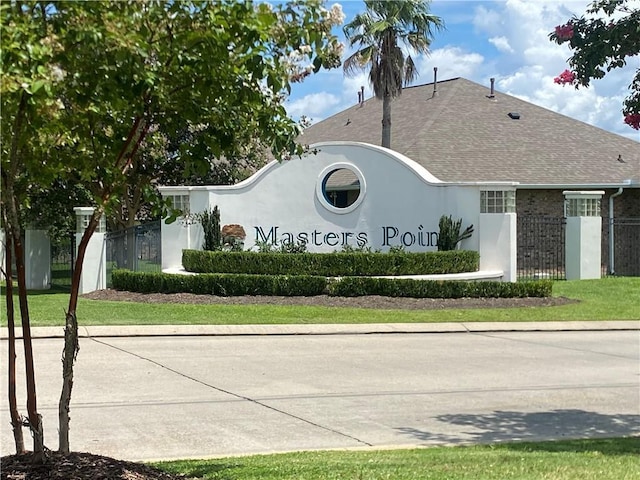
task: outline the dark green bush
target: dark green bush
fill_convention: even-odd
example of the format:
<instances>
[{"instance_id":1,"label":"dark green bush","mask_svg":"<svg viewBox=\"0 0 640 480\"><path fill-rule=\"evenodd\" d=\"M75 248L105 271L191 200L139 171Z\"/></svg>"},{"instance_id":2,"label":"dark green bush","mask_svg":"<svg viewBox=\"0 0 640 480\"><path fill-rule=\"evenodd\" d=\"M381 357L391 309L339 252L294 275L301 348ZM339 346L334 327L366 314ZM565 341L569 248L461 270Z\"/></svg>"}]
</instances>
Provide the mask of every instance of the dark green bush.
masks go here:
<instances>
[{"instance_id":1,"label":"dark green bush","mask_svg":"<svg viewBox=\"0 0 640 480\"><path fill-rule=\"evenodd\" d=\"M439 231L437 245L438 251L447 251L456 250L458 243L465 239L470 238L474 230L473 225L468 226L461 234L460 232L462 223L462 219L454 221L451 215L448 216L442 215L439 221Z\"/></svg>"},{"instance_id":2,"label":"dark green bush","mask_svg":"<svg viewBox=\"0 0 640 480\"><path fill-rule=\"evenodd\" d=\"M404 252L388 253L355 252L351 253L296 253L214 252L184 249L182 259L183 266L187 271L199 273L233 273L279 275L314 275L331 277L389 275L413 275L455 273L477 271L479 266L479 252L471 251L423 252L419 253Z\"/></svg>"},{"instance_id":3,"label":"dark green bush","mask_svg":"<svg viewBox=\"0 0 640 480\"><path fill-rule=\"evenodd\" d=\"M202 246L203 250L212 251L219 251L222 247L222 242L220 224L220 213L219 209L216 205L212 210L207 210L195 215L196 220L199 221L202 226L204 234L204 240Z\"/></svg>"},{"instance_id":4,"label":"dark green bush","mask_svg":"<svg viewBox=\"0 0 640 480\"><path fill-rule=\"evenodd\" d=\"M551 296L552 284L551 280L546 280L518 283L490 281L459 281L396 279L365 277L345 277L329 285L329 294L335 296L344 296L349 297L356 296L377 295L393 297L432 298L461 298L500 297L504 298L527 297L544 297Z\"/></svg>"},{"instance_id":5,"label":"dark green bush","mask_svg":"<svg viewBox=\"0 0 640 480\"><path fill-rule=\"evenodd\" d=\"M259 295L284 296L313 296L325 293L327 281L325 277L303 276L224 274L181 275L177 274L134 272L125 270L117 270L112 273L112 287L117 290L122 290L143 293L188 293L224 296Z\"/></svg>"},{"instance_id":6,"label":"dark green bush","mask_svg":"<svg viewBox=\"0 0 640 480\"><path fill-rule=\"evenodd\" d=\"M494 297L551 297L552 281L546 280L518 283L487 281L476 282L470 281L439 281L404 279L394 279L367 277L346 277L334 280L319 276L301 275L297 276L277 275L219 274L182 275L158 273L133 272L125 270L115 270L112 275L113 289L144 293L188 293L224 296L257 295L288 296L312 296L327 293L334 296L356 296L377 295L393 297L431 298Z\"/></svg>"}]
</instances>

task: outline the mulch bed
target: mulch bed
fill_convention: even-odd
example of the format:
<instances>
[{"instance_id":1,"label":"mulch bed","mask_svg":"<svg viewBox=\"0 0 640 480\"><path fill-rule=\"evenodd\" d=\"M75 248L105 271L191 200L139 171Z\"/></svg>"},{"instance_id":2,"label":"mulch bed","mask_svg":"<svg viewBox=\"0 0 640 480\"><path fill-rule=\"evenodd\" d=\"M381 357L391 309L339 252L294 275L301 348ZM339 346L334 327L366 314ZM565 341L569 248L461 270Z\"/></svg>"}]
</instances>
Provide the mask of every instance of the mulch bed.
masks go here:
<instances>
[{"instance_id":1,"label":"mulch bed","mask_svg":"<svg viewBox=\"0 0 640 480\"><path fill-rule=\"evenodd\" d=\"M227 297L208 295L198 295L186 293L170 294L146 294L106 289L83 295L83 298L98 300L125 301L147 303L209 304L242 305L295 305L381 309L395 309L418 310L446 309L501 308L554 306L575 303L579 301L563 297L521 298L472 298L450 299L418 298L404 298L375 296L353 297L337 297L322 295L307 297L262 296L245 296Z\"/></svg>"},{"instance_id":2,"label":"mulch bed","mask_svg":"<svg viewBox=\"0 0 640 480\"><path fill-rule=\"evenodd\" d=\"M1 480L185 480L186 477L166 473L147 465L139 463L119 460L108 457L86 453L72 452L68 454L62 454L58 452L48 451L42 465L34 465L32 454L15 455L5 456L0 459L1 471L0 476Z\"/></svg>"}]
</instances>

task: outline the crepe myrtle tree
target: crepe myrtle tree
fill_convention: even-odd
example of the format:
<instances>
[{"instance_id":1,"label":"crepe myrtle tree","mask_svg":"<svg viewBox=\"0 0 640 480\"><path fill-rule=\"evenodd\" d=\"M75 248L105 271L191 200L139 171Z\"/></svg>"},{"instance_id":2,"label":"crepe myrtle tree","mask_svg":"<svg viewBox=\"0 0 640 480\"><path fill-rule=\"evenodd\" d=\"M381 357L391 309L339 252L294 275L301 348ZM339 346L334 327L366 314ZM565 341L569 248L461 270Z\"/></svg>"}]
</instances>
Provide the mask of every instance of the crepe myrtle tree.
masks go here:
<instances>
[{"instance_id":1,"label":"crepe myrtle tree","mask_svg":"<svg viewBox=\"0 0 640 480\"><path fill-rule=\"evenodd\" d=\"M559 44L568 44L573 54L568 60L569 67L553 80L560 85L588 86L593 79L601 79L611 70L625 66L628 59L633 58L637 65L637 56L640 52L640 9L635 2L624 0L597 0L590 4L584 16L571 18L566 24L556 26L554 31L549 35L551 40ZM635 74L629 86L630 93L624 101L622 111L625 123L636 130L640 129L640 68L636 68Z\"/></svg>"},{"instance_id":2,"label":"crepe myrtle tree","mask_svg":"<svg viewBox=\"0 0 640 480\"><path fill-rule=\"evenodd\" d=\"M225 0L213 2L160 0L146 2L81 2L11 1L0 4L2 48L2 201L7 213L5 226L12 237L16 259L22 254L19 243L25 210L29 209L26 185L46 187L55 179L63 183L72 177L90 193L95 210L79 242L65 322L65 336L63 356L63 385L59 405L59 450L69 452L69 408L73 384L73 367L78 351L78 322L76 313L82 267L87 246L102 216L115 209L134 181L146 189L156 181L156 175L132 176L150 135L156 131L175 139L189 125L196 125L205 133L197 138L215 158L238 158L248 145L258 145L279 159L303 152L304 148L295 142L301 127L287 116L283 103L293 84L322 69L341 66L341 45L330 30L344 19L340 6L325 9L321 0L296 0L275 5ZM32 362L27 362L29 424L32 430L42 432L35 403L35 375ZM211 165L197 154L199 149L185 148L179 152L186 169L205 172ZM18 282L22 320L28 336L28 306L23 268L18 260ZM44 452L42 434L34 450ZM153 172L153 156L145 157L149 170Z\"/></svg>"}]
</instances>

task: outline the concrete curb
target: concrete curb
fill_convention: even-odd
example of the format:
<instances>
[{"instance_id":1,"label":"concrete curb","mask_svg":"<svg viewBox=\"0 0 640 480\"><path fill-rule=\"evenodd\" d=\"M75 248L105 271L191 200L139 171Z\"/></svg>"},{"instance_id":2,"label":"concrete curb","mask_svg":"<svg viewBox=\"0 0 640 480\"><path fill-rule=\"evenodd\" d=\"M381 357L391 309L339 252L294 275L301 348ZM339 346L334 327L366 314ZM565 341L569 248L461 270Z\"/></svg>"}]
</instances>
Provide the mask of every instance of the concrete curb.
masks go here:
<instances>
[{"instance_id":1,"label":"concrete curb","mask_svg":"<svg viewBox=\"0 0 640 480\"><path fill-rule=\"evenodd\" d=\"M251 336L286 335L343 335L378 334L444 333L520 332L535 331L592 331L615 330L640 330L640 321L551 321L547 322L497 322L401 323L359 324L346 324L236 325L196 325L172 326L152 325L124 326L81 326L79 330L80 337L147 337L170 336ZM64 327L35 327L31 329L33 338L64 338ZM0 339L7 339L7 330L3 328L0 332ZM21 330L17 329L17 338L21 338Z\"/></svg>"}]
</instances>

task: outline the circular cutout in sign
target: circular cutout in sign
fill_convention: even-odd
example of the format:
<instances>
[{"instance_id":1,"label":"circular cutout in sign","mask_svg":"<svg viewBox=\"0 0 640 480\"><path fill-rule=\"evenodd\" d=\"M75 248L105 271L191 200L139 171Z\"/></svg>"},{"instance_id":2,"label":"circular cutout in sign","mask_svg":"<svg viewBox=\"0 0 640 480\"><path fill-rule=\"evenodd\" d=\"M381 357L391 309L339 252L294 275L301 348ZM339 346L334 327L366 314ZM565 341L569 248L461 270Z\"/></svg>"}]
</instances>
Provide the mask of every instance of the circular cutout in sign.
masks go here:
<instances>
[{"instance_id":1,"label":"circular cutout in sign","mask_svg":"<svg viewBox=\"0 0 640 480\"><path fill-rule=\"evenodd\" d=\"M343 163L338 163L330 166L323 170L321 174L317 185L316 192L318 198L325 208L335 213L344 214L352 211L359 206L365 196L366 186L363 175L354 165Z\"/></svg>"}]
</instances>

